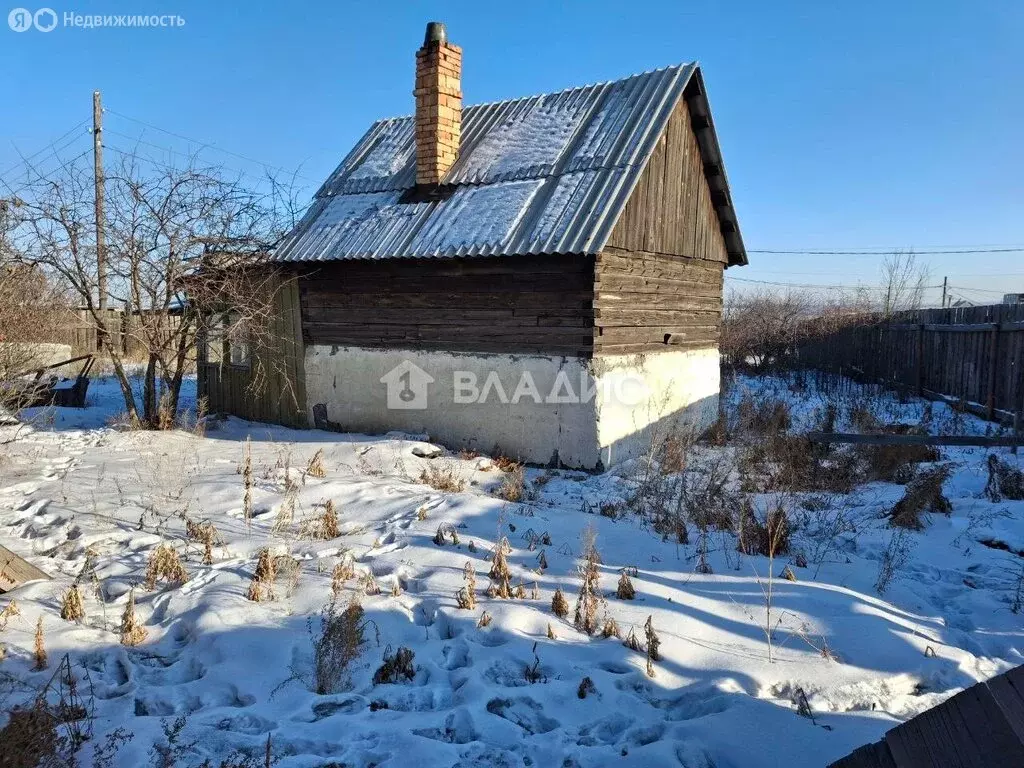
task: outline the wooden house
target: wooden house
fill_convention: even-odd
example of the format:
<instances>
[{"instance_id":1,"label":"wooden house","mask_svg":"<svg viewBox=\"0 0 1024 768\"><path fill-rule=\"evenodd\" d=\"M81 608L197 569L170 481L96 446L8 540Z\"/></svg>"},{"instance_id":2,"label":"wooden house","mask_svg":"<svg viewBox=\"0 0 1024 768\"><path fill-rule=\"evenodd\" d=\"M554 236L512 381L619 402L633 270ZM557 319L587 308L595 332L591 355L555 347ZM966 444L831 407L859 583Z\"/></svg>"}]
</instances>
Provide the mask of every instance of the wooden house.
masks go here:
<instances>
[{"instance_id":1,"label":"wooden house","mask_svg":"<svg viewBox=\"0 0 1024 768\"><path fill-rule=\"evenodd\" d=\"M415 115L375 122L317 192L310 210L272 256L281 279L276 322L281 347L261 353L275 359L270 383L254 391L247 356L222 352L199 360L200 387L212 410L286 424L379 433L395 430L425 434L447 444L503 453L529 461L595 469L636 454L681 421L696 430L716 419L719 388L719 336L724 268L747 263L700 69L691 63L550 94L462 107L462 49L448 42L443 24L431 23L416 58Z\"/></svg>"}]
</instances>

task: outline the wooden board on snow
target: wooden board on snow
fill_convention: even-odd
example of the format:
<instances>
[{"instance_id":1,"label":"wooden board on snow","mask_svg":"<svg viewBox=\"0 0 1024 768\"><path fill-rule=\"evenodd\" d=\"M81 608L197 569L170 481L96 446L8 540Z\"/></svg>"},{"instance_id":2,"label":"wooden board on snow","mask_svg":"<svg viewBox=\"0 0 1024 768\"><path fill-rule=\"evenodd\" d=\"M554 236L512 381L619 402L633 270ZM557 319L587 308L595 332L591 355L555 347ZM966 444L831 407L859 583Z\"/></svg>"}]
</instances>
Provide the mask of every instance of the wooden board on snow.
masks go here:
<instances>
[{"instance_id":1,"label":"wooden board on snow","mask_svg":"<svg viewBox=\"0 0 1024 768\"><path fill-rule=\"evenodd\" d=\"M29 581L50 578L46 573L32 565L12 551L0 545L0 593L8 592Z\"/></svg>"}]
</instances>

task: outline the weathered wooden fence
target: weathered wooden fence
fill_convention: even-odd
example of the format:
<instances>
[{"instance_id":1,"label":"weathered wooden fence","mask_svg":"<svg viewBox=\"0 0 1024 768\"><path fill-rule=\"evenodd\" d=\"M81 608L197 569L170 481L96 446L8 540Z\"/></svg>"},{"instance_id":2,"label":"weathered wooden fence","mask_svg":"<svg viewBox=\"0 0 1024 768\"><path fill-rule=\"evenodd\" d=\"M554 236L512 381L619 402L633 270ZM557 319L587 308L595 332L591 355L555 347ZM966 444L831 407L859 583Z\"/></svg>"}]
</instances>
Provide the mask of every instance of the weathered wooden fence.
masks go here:
<instances>
[{"instance_id":1,"label":"weathered wooden fence","mask_svg":"<svg viewBox=\"0 0 1024 768\"><path fill-rule=\"evenodd\" d=\"M1024 305L994 305L989 306L918 310L854 325L802 344L795 352L800 365L913 391L923 395L950 397L971 404L989 419L1006 418L1024 411Z\"/></svg>"},{"instance_id":2,"label":"weathered wooden fence","mask_svg":"<svg viewBox=\"0 0 1024 768\"><path fill-rule=\"evenodd\" d=\"M74 356L100 351L96 321L89 310L68 310L66 323L51 341L55 343L70 344ZM137 314L129 314L117 309L105 310L105 327L113 345L129 356L143 352L145 345L141 337L140 322L147 322ZM172 314L160 319L161 324L169 333L173 333L178 327L180 316Z\"/></svg>"}]
</instances>

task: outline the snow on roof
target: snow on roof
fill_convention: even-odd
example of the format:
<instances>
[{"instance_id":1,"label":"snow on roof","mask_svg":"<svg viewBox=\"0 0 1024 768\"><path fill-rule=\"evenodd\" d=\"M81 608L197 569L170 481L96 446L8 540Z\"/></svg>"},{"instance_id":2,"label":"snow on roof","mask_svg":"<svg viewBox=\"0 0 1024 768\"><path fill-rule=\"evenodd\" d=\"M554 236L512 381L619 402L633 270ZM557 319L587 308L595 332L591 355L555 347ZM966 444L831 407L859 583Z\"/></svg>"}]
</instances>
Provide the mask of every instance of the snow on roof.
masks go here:
<instances>
[{"instance_id":1,"label":"snow on roof","mask_svg":"<svg viewBox=\"0 0 1024 768\"><path fill-rule=\"evenodd\" d=\"M426 202L401 202L402 193L415 187L414 117L391 118L375 123L323 185L306 216L278 248L274 260L293 262L347 259L560 253L595 253L600 252L683 91L699 71L697 64L683 64L618 80L539 96L465 107L459 157L445 178L445 187L456 188L450 196ZM735 249L745 263L737 231ZM717 156L716 141L708 152Z\"/></svg>"}]
</instances>

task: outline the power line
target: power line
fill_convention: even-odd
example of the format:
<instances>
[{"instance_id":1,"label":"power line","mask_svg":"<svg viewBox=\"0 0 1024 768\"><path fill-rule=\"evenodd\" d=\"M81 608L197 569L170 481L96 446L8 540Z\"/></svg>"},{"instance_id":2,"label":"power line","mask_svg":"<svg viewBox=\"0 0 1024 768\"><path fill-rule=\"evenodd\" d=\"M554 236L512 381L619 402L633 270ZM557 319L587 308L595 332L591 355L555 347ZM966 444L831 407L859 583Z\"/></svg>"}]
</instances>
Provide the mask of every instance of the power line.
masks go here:
<instances>
[{"instance_id":1,"label":"power line","mask_svg":"<svg viewBox=\"0 0 1024 768\"><path fill-rule=\"evenodd\" d=\"M756 279L732 277L726 274L726 279L735 282L760 284L785 287L819 289L830 290L849 290L886 291L891 289L883 286L849 285L829 284L798 283L790 282L756 280ZM923 286L913 286L911 290L924 289L941 288L941 285L927 285Z\"/></svg>"},{"instance_id":2,"label":"power line","mask_svg":"<svg viewBox=\"0 0 1024 768\"><path fill-rule=\"evenodd\" d=\"M1006 247L1004 248L970 248L917 250L902 248L894 248L886 250L867 251L863 250L787 250L765 249L747 249L747 253L754 253L784 255L856 255L887 256L897 252L915 255L937 255L1007 253L1019 253L1024 252L1024 247Z\"/></svg>"},{"instance_id":3,"label":"power line","mask_svg":"<svg viewBox=\"0 0 1024 768\"><path fill-rule=\"evenodd\" d=\"M15 196L20 192L31 187L40 182L48 182L54 180L49 177L69 166L86 155L92 152L92 147L73 157L55 168L48 170L46 176L41 174L38 180L34 181L30 181L20 186L16 189L14 188L4 180L0 179L4 186L9 190L10 194Z\"/></svg>"},{"instance_id":4,"label":"power line","mask_svg":"<svg viewBox=\"0 0 1024 768\"><path fill-rule=\"evenodd\" d=\"M83 119L63 134L29 156L23 157L21 161L0 173L0 178L7 176L7 174L26 164L31 160L57 144L88 122L88 119ZM62 149L67 147L72 142L68 142Z\"/></svg>"},{"instance_id":5,"label":"power line","mask_svg":"<svg viewBox=\"0 0 1024 768\"><path fill-rule=\"evenodd\" d=\"M108 108L106 111L112 114L185 141L199 145L203 148L209 148L257 165L269 170L281 172L289 172L282 166L277 166L257 160L221 147L168 130L161 127L127 115ZM315 184L320 183L294 172L295 177Z\"/></svg>"}]
</instances>

